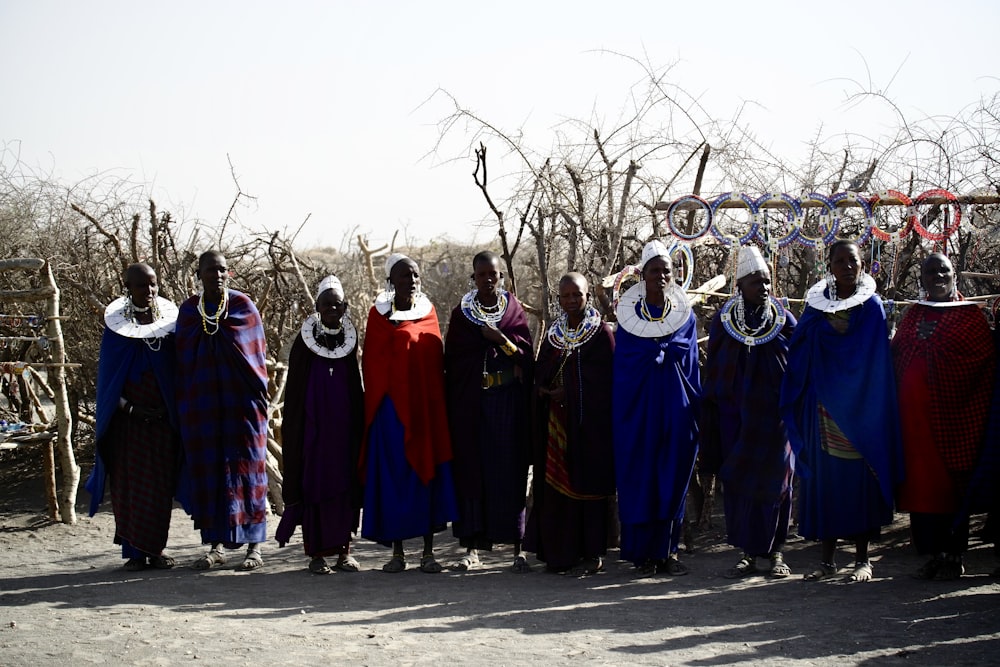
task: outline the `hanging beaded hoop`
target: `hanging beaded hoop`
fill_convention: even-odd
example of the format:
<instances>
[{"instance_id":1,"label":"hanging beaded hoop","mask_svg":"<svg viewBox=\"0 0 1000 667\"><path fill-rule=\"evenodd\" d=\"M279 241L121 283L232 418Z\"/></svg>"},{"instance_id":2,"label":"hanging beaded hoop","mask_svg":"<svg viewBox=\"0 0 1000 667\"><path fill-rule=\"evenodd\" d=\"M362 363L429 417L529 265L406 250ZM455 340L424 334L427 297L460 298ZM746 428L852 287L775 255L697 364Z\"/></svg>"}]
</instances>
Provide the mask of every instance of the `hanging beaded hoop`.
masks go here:
<instances>
[{"instance_id":1,"label":"hanging beaded hoop","mask_svg":"<svg viewBox=\"0 0 1000 667\"><path fill-rule=\"evenodd\" d=\"M687 263L683 281L680 287L685 291L689 289L693 281L694 273L694 256L689 244L680 243L670 250L671 261L673 261L674 254L679 253L685 258Z\"/></svg>"},{"instance_id":2,"label":"hanging beaded hoop","mask_svg":"<svg viewBox=\"0 0 1000 667\"><path fill-rule=\"evenodd\" d=\"M758 219L762 219L755 236L773 252L780 248L784 248L791 244L796 238L802 223L802 206L798 199L786 193L774 194L768 193L755 200L754 204L758 212ZM763 204L772 200L778 200L784 202L790 210L786 214L786 223L789 229L788 233L777 238L773 236L766 218L760 211Z\"/></svg>"},{"instance_id":3,"label":"hanging beaded hoop","mask_svg":"<svg viewBox=\"0 0 1000 667\"><path fill-rule=\"evenodd\" d=\"M860 246L866 244L871 237L873 232L874 222L873 209L868 199L853 192L843 192L832 195L829 199L834 206L838 203L845 200L855 202L861 207L865 219L863 232L859 233L857 239L848 239L845 237L838 237L847 240L852 240ZM838 228L840 225L840 219L838 214L837 221Z\"/></svg>"},{"instance_id":4,"label":"hanging beaded hoop","mask_svg":"<svg viewBox=\"0 0 1000 667\"><path fill-rule=\"evenodd\" d=\"M931 232L922 225L918 215L914 215L914 229L922 238L936 242L945 241L959 228L962 220L962 212L960 203L955 195L945 189L932 189L920 194L914 201L914 208L926 204L926 200L930 198L943 198L947 200L949 206L954 209L954 216L952 222L945 225L941 233Z\"/></svg>"},{"instance_id":5,"label":"hanging beaded hoop","mask_svg":"<svg viewBox=\"0 0 1000 667\"><path fill-rule=\"evenodd\" d=\"M688 242L701 238L712 228L714 210L712 205L700 197L692 194L677 199L669 205L666 216L668 228L675 237ZM675 213L679 210L679 206L688 202L693 202L705 210L705 220L703 226L691 234L686 234L680 231L674 223L674 219Z\"/></svg>"},{"instance_id":6,"label":"hanging beaded hoop","mask_svg":"<svg viewBox=\"0 0 1000 667\"><path fill-rule=\"evenodd\" d=\"M819 236L811 237L806 234L803 225L798 226L797 242L804 246L813 248L830 245L835 239L839 223L834 204L830 199L817 192L812 192L801 199L801 203L810 202L818 202L822 205L823 211L819 217L818 226ZM805 215L801 220L804 224Z\"/></svg>"},{"instance_id":7,"label":"hanging beaded hoop","mask_svg":"<svg viewBox=\"0 0 1000 667\"><path fill-rule=\"evenodd\" d=\"M751 223L749 231L738 239L739 245L745 245L757 234L759 227L758 212L759 210L754 199L743 193L736 195L732 191L719 196L711 202L711 207L713 223L718 221L717 211L723 203L730 201L741 201L751 213ZM717 224L713 224L711 230L714 236L725 245L731 245L738 238L724 234L719 228Z\"/></svg>"},{"instance_id":8,"label":"hanging beaded hoop","mask_svg":"<svg viewBox=\"0 0 1000 667\"><path fill-rule=\"evenodd\" d=\"M768 296L768 312L764 319L765 323L770 322L770 327L765 328L762 332L748 332L740 329L741 323L737 322L732 313L742 295L736 294L725 303L720 312L720 319L725 330L732 338L750 347L768 343L778 336L786 321L786 313L778 299L773 296Z\"/></svg>"},{"instance_id":9,"label":"hanging beaded hoop","mask_svg":"<svg viewBox=\"0 0 1000 667\"><path fill-rule=\"evenodd\" d=\"M912 200L906 195L896 190L888 190L883 192L874 194L869 201L872 211L872 221L871 233L877 239L882 241L896 243L904 239L913 229L917 220ZM906 220L901 228L893 231L885 230L878 227L874 214L875 209L883 199L896 199L907 207Z\"/></svg>"}]
</instances>

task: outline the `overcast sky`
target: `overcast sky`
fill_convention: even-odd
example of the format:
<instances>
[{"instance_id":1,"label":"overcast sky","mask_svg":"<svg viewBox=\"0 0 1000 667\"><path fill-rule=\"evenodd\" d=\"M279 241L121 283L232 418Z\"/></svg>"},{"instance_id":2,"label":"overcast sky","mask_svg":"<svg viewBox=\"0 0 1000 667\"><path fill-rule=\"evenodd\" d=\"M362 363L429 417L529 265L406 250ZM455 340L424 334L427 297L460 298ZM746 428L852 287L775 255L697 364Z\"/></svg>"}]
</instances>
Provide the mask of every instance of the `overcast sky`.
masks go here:
<instances>
[{"instance_id":1,"label":"overcast sky","mask_svg":"<svg viewBox=\"0 0 1000 667\"><path fill-rule=\"evenodd\" d=\"M379 242L398 228L422 242L441 235L470 241L489 212L470 178L473 165L456 140L441 155L427 157L438 137L436 123L452 111L443 95L424 103L440 87L503 129L526 128L528 140L545 147L553 127L565 118L617 113L640 70L608 52L625 52L661 66L676 62L670 78L696 96L717 117L729 119L746 99L758 102L751 119L760 138L786 159L796 159L821 125L829 136L847 130L876 137L888 121L866 107L849 111L842 102L857 89L850 79L882 89L911 117L953 113L998 89L1000 3L983 1L697 2L547 2L323 2L109 1L0 0L0 157L8 166L15 155L31 170L71 183L98 174L148 185L149 194L178 217L216 223L223 219L236 192L226 155L232 160L242 189L257 201L238 213L249 228L294 230L309 216L299 244L340 246L345 234L356 227Z\"/></svg>"}]
</instances>

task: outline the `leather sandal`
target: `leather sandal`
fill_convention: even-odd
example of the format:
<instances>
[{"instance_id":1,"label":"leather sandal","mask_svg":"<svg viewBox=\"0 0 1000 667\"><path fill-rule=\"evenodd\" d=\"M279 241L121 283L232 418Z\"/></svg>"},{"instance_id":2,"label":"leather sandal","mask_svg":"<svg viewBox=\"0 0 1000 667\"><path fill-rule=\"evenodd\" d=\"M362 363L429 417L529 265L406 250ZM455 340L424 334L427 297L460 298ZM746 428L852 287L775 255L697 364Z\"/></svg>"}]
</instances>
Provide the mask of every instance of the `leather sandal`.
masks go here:
<instances>
[{"instance_id":1,"label":"leather sandal","mask_svg":"<svg viewBox=\"0 0 1000 667\"><path fill-rule=\"evenodd\" d=\"M723 576L728 579L737 579L759 572L756 563L756 558L746 553L744 553L738 563L727 571Z\"/></svg>"}]
</instances>

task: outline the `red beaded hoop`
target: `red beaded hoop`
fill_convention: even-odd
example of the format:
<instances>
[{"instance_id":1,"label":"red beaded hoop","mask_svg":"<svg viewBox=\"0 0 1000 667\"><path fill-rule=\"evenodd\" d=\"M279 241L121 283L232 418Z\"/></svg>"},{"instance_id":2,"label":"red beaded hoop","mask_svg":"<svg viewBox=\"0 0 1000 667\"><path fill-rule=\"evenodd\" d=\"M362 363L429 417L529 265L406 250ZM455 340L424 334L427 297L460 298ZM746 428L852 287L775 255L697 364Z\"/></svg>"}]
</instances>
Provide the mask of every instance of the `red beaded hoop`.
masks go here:
<instances>
[{"instance_id":1,"label":"red beaded hoop","mask_svg":"<svg viewBox=\"0 0 1000 667\"><path fill-rule=\"evenodd\" d=\"M925 200L934 197L941 197L946 199L949 205L954 207L955 213L952 223L946 226L943 231L939 233L931 232L924 227L920 221L919 216L914 215L914 229L922 238L938 242L947 240L959 228L962 218L961 206L956 196L950 192L943 189L932 189L921 194L915 199L913 204L915 208L925 203Z\"/></svg>"},{"instance_id":2,"label":"red beaded hoop","mask_svg":"<svg viewBox=\"0 0 1000 667\"><path fill-rule=\"evenodd\" d=\"M913 229L917 221L917 217L913 206L913 202L907 195L895 190L888 190L881 193L876 193L871 197L870 202L873 213L872 235L879 240L887 242L893 240L895 234L896 240L901 240L907 236ZM874 220L874 211L880 200L889 198L894 198L898 200L909 209L909 216L903 228L894 233L884 231L878 227Z\"/></svg>"}]
</instances>

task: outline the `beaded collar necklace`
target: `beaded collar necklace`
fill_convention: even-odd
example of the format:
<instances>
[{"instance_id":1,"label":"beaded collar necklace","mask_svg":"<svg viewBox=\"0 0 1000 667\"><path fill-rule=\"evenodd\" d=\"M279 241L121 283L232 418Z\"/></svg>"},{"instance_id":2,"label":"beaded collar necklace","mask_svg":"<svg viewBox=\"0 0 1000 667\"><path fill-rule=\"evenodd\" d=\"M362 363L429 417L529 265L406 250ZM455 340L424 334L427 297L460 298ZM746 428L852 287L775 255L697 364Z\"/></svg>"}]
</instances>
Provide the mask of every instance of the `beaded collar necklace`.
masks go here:
<instances>
[{"instance_id":1,"label":"beaded collar necklace","mask_svg":"<svg viewBox=\"0 0 1000 667\"><path fill-rule=\"evenodd\" d=\"M460 307L463 314L474 324L490 326L495 328L505 314L509 300L508 293L502 289L497 291L497 303L493 306L485 306L478 300L478 290L471 290L462 297Z\"/></svg>"},{"instance_id":2,"label":"beaded collar necklace","mask_svg":"<svg viewBox=\"0 0 1000 667\"><path fill-rule=\"evenodd\" d=\"M325 327L322 323L318 313L312 313L303 323L300 329L300 333L305 344L310 350L319 356L331 359L336 359L344 357L353 352L357 343L357 330L346 314L342 316L340 328L335 330ZM320 339L330 340L342 333L342 339L333 347L328 347L320 342Z\"/></svg>"},{"instance_id":3,"label":"beaded collar necklace","mask_svg":"<svg viewBox=\"0 0 1000 667\"><path fill-rule=\"evenodd\" d=\"M549 343L555 348L567 352L571 352L587 343L601 327L602 323L601 315L594 306L588 306L581 323L575 328L569 326L568 316L565 312L553 322L548 331L547 335Z\"/></svg>"},{"instance_id":4,"label":"beaded collar necklace","mask_svg":"<svg viewBox=\"0 0 1000 667\"><path fill-rule=\"evenodd\" d=\"M725 303L720 313L720 317L724 330L734 339L750 347L766 344L778 336L786 321L786 313L780 302L773 296L768 296L767 307L759 326L751 330L747 324L739 306L742 299L741 294L736 294ZM733 313L734 307L737 311L735 317Z\"/></svg>"},{"instance_id":5,"label":"beaded collar necklace","mask_svg":"<svg viewBox=\"0 0 1000 667\"><path fill-rule=\"evenodd\" d=\"M822 280L813 285L808 291L806 298L807 305L824 313L832 313L850 309L863 303L876 293L876 282L868 273L862 273L858 282L855 292L850 296L843 299L827 296L828 284L826 280Z\"/></svg>"},{"instance_id":6,"label":"beaded collar necklace","mask_svg":"<svg viewBox=\"0 0 1000 667\"><path fill-rule=\"evenodd\" d=\"M210 315L205 311L205 301L204 292L200 293L197 305L197 309L201 317L204 332L209 336L214 335L219 331L222 322L228 315L228 306L229 296L227 288L222 290L222 297L214 314Z\"/></svg>"},{"instance_id":7,"label":"beaded collar necklace","mask_svg":"<svg viewBox=\"0 0 1000 667\"><path fill-rule=\"evenodd\" d=\"M124 337L142 339L151 350L155 351L159 350L163 338L174 331L178 312L177 306L168 300L158 296L153 307L154 318L152 322L147 324L142 324L138 322L134 315L136 311L129 296L123 296L111 302L106 308L104 316L106 327L113 332Z\"/></svg>"},{"instance_id":8,"label":"beaded collar necklace","mask_svg":"<svg viewBox=\"0 0 1000 667\"><path fill-rule=\"evenodd\" d=\"M429 314L433 308L432 304L425 294L421 292L415 295L413 303L410 309L401 311L395 308L394 297L389 295L386 291L382 291L376 298L375 307L380 314L385 315L389 315L388 319L392 321L411 321L421 319Z\"/></svg>"},{"instance_id":9,"label":"beaded collar necklace","mask_svg":"<svg viewBox=\"0 0 1000 667\"><path fill-rule=\"evenodd\" d=\"M916 302L916 304L930 307L941 308L960 306L978 306L975 302L960 300L941 302L925 300L920 300Z\"/></svg>"},{"instance_id":10,"label":"beaded collar necklace","mask_svg":"<svg viewBox=\"0 0 1000 667\"><path fill-rule=\"evenodd\" d=\"M644 338L654 338L671 335L687 322L691 312L691 306L686 294L677 283L669 283L665 292L664 314L658 318L652 318L645 303L645 283L639 282L628 289L621 297L616 308L618 324L631 334Z\"/></svg>"}]
</instances>

